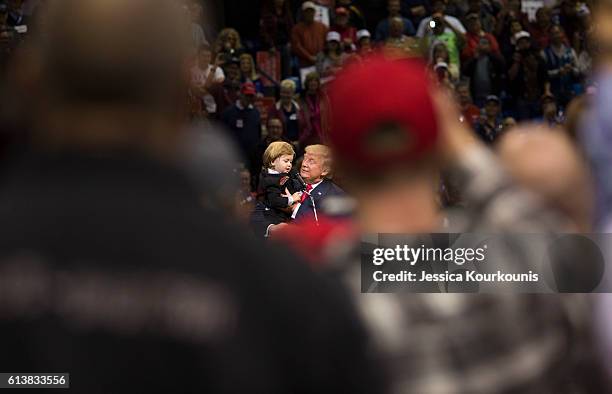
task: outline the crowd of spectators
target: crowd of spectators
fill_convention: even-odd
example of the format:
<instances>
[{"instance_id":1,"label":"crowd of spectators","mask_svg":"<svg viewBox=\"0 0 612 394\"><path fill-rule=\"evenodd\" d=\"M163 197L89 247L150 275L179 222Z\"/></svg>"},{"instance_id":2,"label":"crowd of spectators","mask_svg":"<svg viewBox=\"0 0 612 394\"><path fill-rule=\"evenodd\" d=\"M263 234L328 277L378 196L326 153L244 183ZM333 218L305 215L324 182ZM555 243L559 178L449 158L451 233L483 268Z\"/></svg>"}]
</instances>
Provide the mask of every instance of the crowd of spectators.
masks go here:
<instances>
[{"instance_id":1,"label":"crowd of spectators","mask_svg":"<svg viewBox=\"0 0 612 394\"><path fill-rule=\"evenodd\" d=\"M554 288L571 294L427 294L452 291L450 283L431 283L423 293L368 294L363 290L361 248L380 245L361 234L438 234L440 243L450 245L452 233L511 234L526 232L544 235L610 229L612 206L609 97L612 91L610 71L599 76L600 88L591 82L590 6L573 0L538 7L515 0L388 0L381 20L372 19L373 2L263 0L259 36L244 36L239 25L212 32L204 22L203 3L193 0L54 0L42 14L31 13L38 1L0 0L1 48L9 55L36 24L40 29L9 64L0 98L0 138L14 130L28 137L0 169L0 343L6 351L0 370L68 370L77 392L126 392L479 393L504 392L605 393L611 389L602 362L610 362L610 300L586 296L595 287ZM497 256L504 266L536 267L541 255L510 243ZM607 4L602 39L605 65L612 62L612 5ZM590 256L580 255L561 269L561 277L592 270ZM272 240L261 243L245 230L247 219L255 235Z\"/></svg>"},{"instance_id":2,"label":"crowd of spectators","mask_svg":"<svg viewBox=\"0 0 612 394\"><path fill-rule=\"evenodd\" d=\"M299 158L307 145L327 142L329 110L326 91L329 83L345 64L362 61L366 54L379 49L395 50L398 56L422 58L440 84L452 90L463 110L462 118L486 144L493 144L504 130L518 122L531 121L545 123L551 126L564 124L567 105L589 90L593 49L588 36L592 28L589 4L573 0L531 2L525 6L518 0L435 0L431 1L389 0L378 8L386 7L386 17L373 24L366 13L373 10L368 2L345 0L330 1L264 0L261 7L259 36L241 37L239 25L221 30L216 36L204 37L194 28L194 61L190 94L192 118L223 122L242 150L246 166L251 171L253 191L256 191L262 141L271 142L267 125L270 118L279 119L283 129L279 139L291 142ZM196 26L201 10L197 2L187 1L186 5Z\"/></svg>"}]
</instances>

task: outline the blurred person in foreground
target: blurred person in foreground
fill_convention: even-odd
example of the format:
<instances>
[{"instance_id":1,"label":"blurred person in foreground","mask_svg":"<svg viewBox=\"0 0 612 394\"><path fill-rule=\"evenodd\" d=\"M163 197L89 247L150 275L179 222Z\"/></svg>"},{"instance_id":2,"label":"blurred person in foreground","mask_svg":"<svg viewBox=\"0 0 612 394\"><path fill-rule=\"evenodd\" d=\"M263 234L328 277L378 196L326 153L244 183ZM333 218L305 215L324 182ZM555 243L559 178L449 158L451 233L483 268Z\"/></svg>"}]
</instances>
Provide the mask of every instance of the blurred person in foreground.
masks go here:
<instances>
[{"instance_id":1,"label":"blurred person in foreground","mask_svg":"<svg viewBox=\"0 0 612 394\"><path fill-rule=\"evenodd\" d=\"M505 133L497 145L497 151L502 161L512 177L520 184L541 196L549 207L559 210L569 220L566 232L589 233L592 229L592 205L593 194L591 178L584 158L568 135L557 130L539 125L527 125L514 128L509 132Z\"/></svg>"},{"instance_id":2,"label":"blurred person in foreground","mask_svg":"<svg viewBox=\"0 0 612 394\"><path fill-rule=\"evenodd\" d=\"M50 31L30 43L28 60L17 66L29 76L18 82L38 93L32 114L35 126L30 151L14 161L0 184L0 339L3 355L0 365L2 371L71 372L71 390L81 393L131 393L136 392L199 393L258 392L263 393L378 392L370 377L376 370L366 363L363 333L344 296L289 255L258 245L216 213L202 208L198 189L178 167L185 115L181 100L188 85L185 62L188 51L189 25L175 2L163 0L57 0L46 4Z\"/></svg>"},{"instance_id":3,"label":"blurred person in foreground","mask_svg":"<svg viewBox=\"0 0 612 394\"><path fill-rule=\"evenodd\" d=\"M470 130L459 121L459 113L447 97L433 89L421 64L406 60L393 62L380 58L346 68L329 89L333 108L330 138L347 193L355 197L357 208L353 216L356 234L408 234L437 232L441 227L441 214L437 202L437 173L444 168L454 177L465 203L464 220L451 226L451 232L499 233L528 231L543 232L554 230L562 220L512 183L492 153L471 136ZM380 352L380 366L386 369L394 393L507 393L514 392L597 393L605 391L589 333L590 327L589 309L581 297L531 294L361 294L359 239L328 244L327 256L336 255L326 267L350 288ZM507 264L529 264L528 251L506 248ZM373 86L388 93L365 102L351 92L368 92Z\"/></svg>"},{"instance_id":4,"label":"blurred person in foreground","mask_svg":"<svg viewBox=\"0 0 612 394\"><path fill-rule=\"evenodd\" d=\"M612 112L609 107L612 100L612 5L608 2L599 2L593 11L593 23L595 30L593 38L595 45L598 49L598 54L594 64L596 72L594 78L598 89L590 101L590 110L584 116L578 135L579 139L584 146L595 181L596 206L594 220L595 229L604 233L612 233ZM612 377L612 316L610 312L612 308L612 297L609 293L600 298L600 330L603 341L602 347L607 359L608 372ZM612 255L612 247L605 252L609 262ZM612 283L612 276L608 275L606 279L608 283Z\"/></svg>"}]
</instances>

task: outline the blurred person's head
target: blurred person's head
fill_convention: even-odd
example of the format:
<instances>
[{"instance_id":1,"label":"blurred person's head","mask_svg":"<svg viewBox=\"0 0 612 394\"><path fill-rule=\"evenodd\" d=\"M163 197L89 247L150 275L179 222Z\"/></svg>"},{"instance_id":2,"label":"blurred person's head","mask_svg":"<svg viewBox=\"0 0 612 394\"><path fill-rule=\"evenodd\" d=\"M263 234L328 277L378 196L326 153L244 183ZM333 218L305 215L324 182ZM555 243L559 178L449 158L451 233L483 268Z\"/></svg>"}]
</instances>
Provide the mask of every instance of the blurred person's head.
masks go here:
<instances>
[{"instance_id":1,"label":"blurred person's head","mask_svg":"<svg viewBox=\"0 0 612 394\"><path fill-rule=\"evenodd\" d=\"M257 79L257 74L253 57L249 54L245 54L247 53L241 55L239 59L240 61L240 71L243 77L253 80Z\"/></svg>"},{"instance_id":2,"label":"blurred person's head","mask_svg":"<svg viewBox=\"0 0 612 394\"><path fill-rule=\"evenodd\" d=\"M478 34L482 31L482 27L479 15L476 13L470 13L466 18L466 27L469 32L473 34Z\"/></svg>"},{"instance_id":3,"label":"blurred person's head","mask_svg":"<svg viewBox=\"0 0 612 394\"><path fill-rule=\"evenodd\" d=\"M398 38L402 37L404 30L404 22L402 18L400 17L393 17L390 22L389 29L389 36L392 38Z\"/></svg>"},{"instance_id":4,"label":"blurred person's head","mask_svg":"<svg viewBox=\"0 0 612 394\"><path fill-rule=\"evenodd\" d=\"M211 50L210 45L206 44L203 44L199 47L198 52L198 63L200 67L204 69L206 68L211 64L212 60L212 54Z\"/></svg>"},{"instance_id":5,"label":"blurred person's head","mask_svg":"<svg viewBox=\"0 0 612 394\"><path fill-rule=\"evenodd\" d=\"M8 17L8 8L6 4L4 3L0 3L0 26L6 25Z\"/></svg>"},{"instance_id":6,"label":"blurred person's head","mask_svg":"<svg viewBox=\"0 0 612 394\"><path fill-rule=\"evenodd\" d=\"M267 121L267 127L268 139L272 141L278 141L282 139L283 134L284 130L283 125L281 119L272 117Z\"/></svg>"},{"instance_id":7,"label":"blurred person's head","mask_svg":"<svg viewBox=\"0 0 612 394\"><path fill-rule=\"evenodd\" d=\"M400 0L388 0L387 5L387 10L389 14L389 16L394 17L398 16L400 15L401 5Z\"/></svg>"},{"instance_id":8,"label":"blurred person's head","mask_svg":"<svg viewBox=\"0 0 612 394\"><path fill-rule=\"evenodd\" d=\"M546 203L572 221L573 228L564 230L588 232L590 228L592 209L592 187L587 167L578 151L567 136L558 130L553 130L540 126L529 125L515 128L502 137L497 148L503 162L513 177L521 184L543 198Z\"/></svg>"},{"instance_id":9,"label":"blurred person's head","mask_svg":"<svg viewBox=\"0 0 612 394\"><path fill-rule=\"evenodd\" d=\"M521 23L518 19L513 19L510 24L510 30L511 34L513 37L518 33L522 31L523 31L523 27Z\"/></svg>"},{"instance_id":10,"label":"blurred person's head","mask_svg":"<svg viewBox=\"0 0 612 394\"><path fill-rule=\"evenodd\" d=\"M439 13L443 15L446 11L446 1L444 0L434 0L432 3L432 13L435 14Z\"/></svg>"},{"instance_id":11,"label":"blurred person's head","mask_svg":"<svg viewBox=\"0 0 612 394\"><path fill-rule=\"evenodd\" d=\"M578 9L577 5L578 1L576 0L563 0L561 3L561 9L563 13L569 16L573 16L573 15L577 14Z\"/></svg>"},{"instance_id":12,"label":"blurred person's head","mask_svg":"<svg viewBox=\"0 0 612 394\"><path fill-rule=\"evenodd\" d=\"M196 23L200 23L202 21L203 15L203 10L202 5L195 1L190 4L189 9L192 22Z\"/></svg>"},{"instance_id":13,"label":"blurred person's head","mask_svg":"<svg viewBox=\"0 0 612 394\"><path fill-rule=\"evenodd\" d=\"M515 35L516 45L516 50L520 52L530 51L531 47L531 34L525 31L521 31Z\"/></svg>"},{"instance_id":14,"label":"blurred person's head","mask_svg":"<svg viewBox=\"0 0 612 394\"><path fill-rule=\"evenodd\" d=\"M439 62L444 62L448 64L450 61L450 55L447 47L445 43L439 41L433 45L431 56L430 63L435 64Z\"/></svg>"},{"instance_id":15,"label":"blurred person's head","mask_svg":"<svg viewBox=\"0 0 612 394\"><path fill-rule=\"evenodd\" d=\"M479 14L481 10L482 0L468 0L468 12L472 13L476 13Z\"/></svg>"},{"instance_id":16,"label":"blurred person's head","mask_svg":"<svg viewBox=\"0 0 612 394\"><path fill-rule=\"evenodd\" d=\"M331 84L329 93L331 110L330 129L329 137L338 169L343 175L343 185L358 202L357 220L363 231L398 233L427 232L433 231L439 224L438 183L438 164L435 159L438 136L437 120L430 92L434 90L423 64L413 59L389 60L379 56L361 64L352 64L346 67ZM385 91L386 95L376 95L375 91Z\"/></svg>"},{"instance_id":17,"label":"blurred person's head","mask_svg":"<svg viewBox=\"0 0 612 394\"><path fill-rule=\"evenodd\" d=\"M341 36L338 32L334 31L327 32L326 41L325 52L328 56L331 53L338 54L338 55L342 52L342 48L340 44L341 40Z\"/></svg>"},{"instance_id":18,"label":"blurred person's head","mask_svg":"<svg viewBox=\"0 0 612 394\"><path fill-rule=\"evenodd\" d=\"M338 26L343 27L347 27L349 22L349 14L348 10L344 7L337 7L335 11L336 16L335 17L335 24Z\"/></svg>"},{"instance_id":19,"label":"blurred person's head","mask_svg":"<svg viewBox=\"0 0 612 394\"><path fill-rule=\"evenodd\" d=\"M314 22L315 21L316 11L316 5L311 1L305 1L302 5L302 14L303 20L306 24L310 24Z\"/></svg>"},{"instance_id":20,"label":"blurred person's head","mask_svg":"<svg viewBox=\"0 0 612 394\"><path fill-rule=\"evenodd\" d=\"M233 58L228 60L223 64L223 69L226 76L226 80L229 82L235 81L239 81L241 78L240 63L238 59Z\"/></svg>"},{"instance_id":21,"label":"blurred person's head","mask_svg":"<svg viewBox=\"0 0 612 394\"><path fill-rule=\"evenodd\" d=\"M281 82L280 91L280 97L281 103L285 104L289 104L293 101L296 89L296 83L290 79L286 79Z\"/></svg>"},{"instance_id":22,"label":"blurred person's head","mask_svg":"<svg viewBox=\"0 0 612 394\"><path fill-rule=\"evenodd\" d=\"M232 28L225 28L219 32L217 39L217 52L227 52L232 53L238 49L242 48L241 40L238 31Z\"/></svg>"},{"instance_id":23,"label":"blurred person's head","mask_svg":"<svg viewBox=\"0 0 612 394\"><path fill-rule=\"evenodd\" d=\"M554 25L549 29L550 34L551 44L554 45L558 46L563 44L564 42L565 35L563 29L558 25Z\"/></svg>"},{"instance_id":24,"label":"blurred person's head","mask_svg":"<svg viewBox=\"0 0 612 394\"><path fill-rule=\"evenodd\" d=\"M257 92L255 86L252 82L246 82L241 85L239 99L243 107L248 107L254 105L255 100Z\"/></svg>"},{"instance_id":25,"label":"blurred person's head","mask_svg":"<svg viewBox=\"0 0 612 394\"><path fill-rule=\"evenodd\" d=\"M265 151L263 157L264 168L273 170L280 173L289 173L292 167L292 164L295 154L293 147L288 142L276 141L270 144Z\"/></svg>"},{"instance_id":26,"label":"blurred person's head","mask_svg":"<svg viewBox=\"0 0 612 394\"><path fill-rule=\"evenodd\" d=\"M472 98L469 84L466 82L460 82L456 87L455 92L456 90L457 97L460 104L460 105L464 107L473 103L473 99Z\"/></svg>"},{"instance_id":27,"label":"blurred person's head","mask_svg":"<svg viewBox=\"0 0 612 394\"><path fill-rule=\"evenodd\" d=\"M316 72L312 72L307 75L305 79L304 84L305 89L304 90L307 95L318 95L320 91L320 77L318 73Z\"/></svg>"},{"instance_id":28,"label":"blurred person's head","mask_svg":"<svg viewBox=\"0 0 612 394\"><path fill-rule=\"evenodd\" d=\"M331 176L332 170L332 156L331 151L326 145L310 145L305 148L305 152L300 169L300 176L304 179L306 183L315 184Z\"/></svg>"},{"instance_id":29,"label":"blurred person's head","mask_svg":"<svg viewBox=\"0 0 612 394\"><path fill-rule=\"evenodd\" d=\"M21 12L23 4L23 0L8 0L8 4L9 8L12 12Z\"/></svg>"},{"instance_id":30,"label":"blurred person's head","mask_svg":"<svg viewBox=\"0 0 612 394\"><path fill-rule=\"evenodd\" d=\"M488 119L495 119L499 117L501 113L501 103L500 99L496 96L491 95L486 98L485 108L485 114Z\"/></svg>"},{"instance_id":31,"label":"blurred person's head","mask_svg":"<svg viewBox=\"0 0 612 394\"><path fill-rule=\"evenodd\" d=\"M518 123L517 122L513 117L506 117L503 121L502 125L503 129L504 133L505 132L516 127Z\"/></svg>"},{"instance_id":32,"label":"blurred person's head","mask_svg":"<svg viewBox=\"0 0 612 394\"><path fill-rule=\"evenodd\" d=\"M540 7L536 12L536 21L537 23L540 28L546 28L550 26L552 22L552 13L549 7Z\"/></svg>"},{"instance_id":33,"label":"blurred person's head","mask_svg":"<svg viewBox=\"0 0 612 394\"><path fill-rule=\"evenodd\" d=\"M188 80L184 71L189 51L189 22L180 8L171 0L154 0L154 8L149 0L132 0L128 2L97 0L58 0L47 3L44 11L46 22L29 43L29 57L23 59L22 68L29 73L28 81L22 81L25 89L37 92L32 117L36 123L35 142L47 146L77 146L84 149L104 149L110 147L129 147L167 156L175 149L181 134L184 117L183 104Z\"/></svg>"},{"instance_id":34,"label":"blurred person's head","mask_svg":"<svg viewBox=\"0 0 612 394\"><path fill-rule=\"evenodd\" d=\"M363 52L366 52L372 50L371 34L368 30L364 29L357 31L357 40L359 49Z\"/></svg>"},{"instance_id":35,"label":"blurred person's head","mask_svg":"<svg viewBox=\"0 0 612 394\"><path fill-rule=\"evenodd\" d=\"M522 14L522 4L521 0L508 0L506 4L507 9L515 14L515 17L518 17L521 12Z\"/></svg>"}]
</instances>

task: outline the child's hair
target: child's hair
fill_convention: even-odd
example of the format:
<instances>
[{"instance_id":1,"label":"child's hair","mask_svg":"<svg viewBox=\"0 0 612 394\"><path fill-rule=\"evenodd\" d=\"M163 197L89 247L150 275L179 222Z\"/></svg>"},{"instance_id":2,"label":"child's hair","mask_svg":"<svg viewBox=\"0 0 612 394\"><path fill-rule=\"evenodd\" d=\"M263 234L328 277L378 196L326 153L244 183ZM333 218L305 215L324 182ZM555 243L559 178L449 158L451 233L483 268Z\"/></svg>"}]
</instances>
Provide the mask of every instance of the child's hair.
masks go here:
<instances>
[{"instance_id":1,"label":"child's hair","mask_svg":"<svg viewBox=\"0 0 612 394\"><path fill-rule=\"evenodd\" d=\"M272 142L265 151L263 157L263 164L265 169L270 168L271 164L275 160L279 157L285 155L290 155L295 156L295 152L291 144L286 142L278 141L276 142Z\"/></svg>"}]
</instances>

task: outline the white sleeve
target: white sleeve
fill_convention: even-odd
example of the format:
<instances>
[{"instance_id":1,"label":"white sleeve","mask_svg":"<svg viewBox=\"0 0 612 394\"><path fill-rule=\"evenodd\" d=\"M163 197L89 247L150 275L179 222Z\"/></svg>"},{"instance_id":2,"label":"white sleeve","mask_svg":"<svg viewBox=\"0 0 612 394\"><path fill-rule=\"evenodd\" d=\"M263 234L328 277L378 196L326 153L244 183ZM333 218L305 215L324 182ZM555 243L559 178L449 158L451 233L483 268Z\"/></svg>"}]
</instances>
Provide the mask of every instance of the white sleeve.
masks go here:
<instances>
[{"instance_id":1,"label":"white sleeve","mask_svg":"<svg viewBox=\"0 0 612 394\"><path fill-rule=\"evenodd\" d=\"M466 30L464 26L462 24L457 18L450 16L446 15L445 18L446 22L451 25L454 29L463 34L466 34Z\"/></svg>"},{"instance_id":2,"label":"white sleeve","mask_svg":"<svg viewBox=\"0 0 612 394\"><path fill-rule=\"evenodd\" d=\"M431 17L429 17L424 19L420 22L420 23L417 30L416 36L420 38L424 37L426 32L427 26L428 26L430 21L431 21Z\"/></svg>"},{"instance_id":3,"label":"white sleeve","mask_svg":"<svg viewBox=\"0 0 612 394\"><path fill-rule=\"evenodd\" d=\"M217 83L223 83L225 79L225 75L221 67L217 67L215 72L214 81Z\"/></svg>"}]
</instances>

